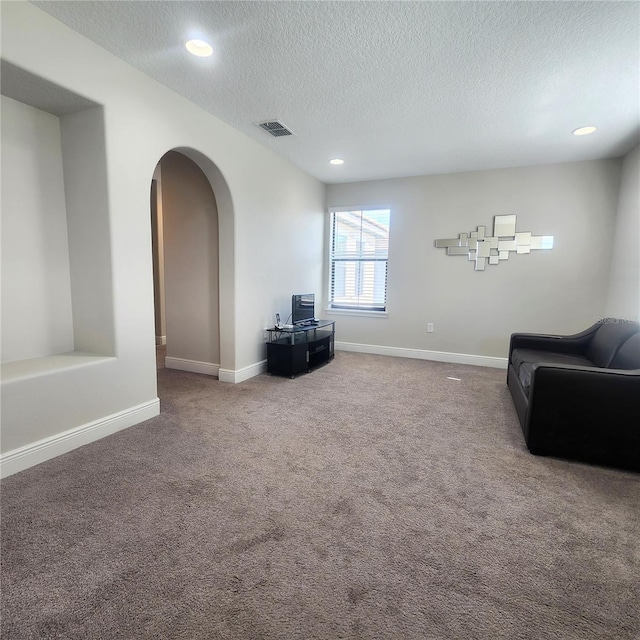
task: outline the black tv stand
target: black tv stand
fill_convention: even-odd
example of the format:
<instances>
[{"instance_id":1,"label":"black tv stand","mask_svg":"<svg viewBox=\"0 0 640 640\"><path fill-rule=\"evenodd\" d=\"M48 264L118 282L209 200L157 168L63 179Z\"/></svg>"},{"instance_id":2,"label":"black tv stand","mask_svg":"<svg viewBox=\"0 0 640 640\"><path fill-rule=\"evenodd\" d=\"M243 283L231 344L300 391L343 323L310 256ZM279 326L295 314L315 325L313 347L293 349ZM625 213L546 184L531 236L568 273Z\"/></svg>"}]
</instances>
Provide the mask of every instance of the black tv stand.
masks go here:
<instances>
[{"instance_id":1,"label":"black tv stand","mask_svg":"<svg viewBox=\"0 0 640 640\"><path fill-rule=\"evenodd\" d=\"M268 329L269 338L267 344L267 372L274 375L280 375L294 378L297 374L310 371L330 361L334 356L335 330L335 321L319 320L315 323L307 325L298 325L288 328L278 328Z\"/></svg>"}]
</instances>

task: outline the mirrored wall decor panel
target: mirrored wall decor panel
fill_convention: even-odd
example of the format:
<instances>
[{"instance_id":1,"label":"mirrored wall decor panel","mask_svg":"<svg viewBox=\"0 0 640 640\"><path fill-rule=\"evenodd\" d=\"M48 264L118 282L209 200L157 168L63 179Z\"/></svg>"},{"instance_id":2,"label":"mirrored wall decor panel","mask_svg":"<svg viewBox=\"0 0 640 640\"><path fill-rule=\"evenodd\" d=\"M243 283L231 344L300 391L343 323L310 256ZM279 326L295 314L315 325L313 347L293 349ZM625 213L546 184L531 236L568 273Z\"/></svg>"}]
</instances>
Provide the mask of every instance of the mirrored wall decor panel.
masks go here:
<instances>
[{"instance_id":1,"label":"mirrored wall decor panel","mask_svg":"<svg viewBox=\"0 0 640 640\"><path fill-rule=\"evenodd\" d=\"M485 264L495 265L509 258L510 251L519 254L527 254L534 250L553 249L553 236L535 236L530 232L516 232L516 215L510 215L494 216L494 227L493 236L486 236L486 226L478 226L476 231L468 233L459 233L458 238L448 239L439 239L435 241L435 248L446 248L448 255L466 255L469 261L474 261L476 271L485 271Z\"/></svg>"}]
</instances>

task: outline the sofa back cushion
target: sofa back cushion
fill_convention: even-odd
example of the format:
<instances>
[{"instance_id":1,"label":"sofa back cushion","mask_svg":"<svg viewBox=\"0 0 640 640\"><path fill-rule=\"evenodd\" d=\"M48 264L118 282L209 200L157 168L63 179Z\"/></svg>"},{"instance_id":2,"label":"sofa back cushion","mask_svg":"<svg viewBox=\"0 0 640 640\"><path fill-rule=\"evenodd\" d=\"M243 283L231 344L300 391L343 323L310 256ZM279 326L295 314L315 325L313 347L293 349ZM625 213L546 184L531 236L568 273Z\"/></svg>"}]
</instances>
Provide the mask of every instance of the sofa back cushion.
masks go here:
<instances>
[{"instance_id":1,"label":"sofa back cushion","mask_svg":"<svg viewBox=\"0 0 640 640\"><path fill-rule=\"evenodd\" d=\"M611 368L622 369L640 369L640 331L627 340L626 340L617 352L610 366Z\"/></svg>"},{"instance_id":2,"label":"sofa back cushion","mask_svg":"<svg viewBox=\"0 0 640 640\"><path fill-rule=\"evenodd\" d=\"M601 327L597 330L588 347L585 355L598 367L609 367L622 344L633 335L637 333L640 328L638 323L606 318L603 322Z\"/></svg>"}]
</instances>

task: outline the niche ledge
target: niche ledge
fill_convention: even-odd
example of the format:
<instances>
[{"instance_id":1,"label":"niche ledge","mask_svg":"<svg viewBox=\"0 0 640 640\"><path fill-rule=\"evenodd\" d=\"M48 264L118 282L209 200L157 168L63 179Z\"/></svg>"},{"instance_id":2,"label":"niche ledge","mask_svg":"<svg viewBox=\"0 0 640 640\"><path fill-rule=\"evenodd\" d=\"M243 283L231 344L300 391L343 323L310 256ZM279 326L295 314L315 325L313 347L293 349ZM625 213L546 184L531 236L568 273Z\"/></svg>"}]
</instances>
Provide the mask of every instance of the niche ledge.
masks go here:
<instances>
[{"instance_id":1,"label":"niche ledge","mask_svg":"<svg viewBox=\"0 0 640 640\"><path fill-rule=\"evenodd\" d=\"M79 351L65 353L48 356L3 363L1 365L1 372L2 384L14 382L51 374L73 370L115 360L115 357L97 355Z\"/></svg>"}]
</instances>

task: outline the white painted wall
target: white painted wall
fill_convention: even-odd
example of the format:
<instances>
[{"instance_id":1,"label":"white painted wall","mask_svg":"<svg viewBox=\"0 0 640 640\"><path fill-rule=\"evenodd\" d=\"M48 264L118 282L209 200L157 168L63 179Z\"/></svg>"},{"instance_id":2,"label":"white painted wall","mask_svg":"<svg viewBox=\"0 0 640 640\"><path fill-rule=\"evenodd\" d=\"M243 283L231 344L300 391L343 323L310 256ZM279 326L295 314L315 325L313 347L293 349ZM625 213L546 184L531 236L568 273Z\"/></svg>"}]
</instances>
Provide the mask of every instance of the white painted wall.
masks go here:
<instances>
[{"instance_id":1,"label":"white painted wall","mask_svg":"<svg viewBox=\"0 0 640 640\"><path fill-rule=\"evenodd\" d=\"M238 245L237 268L238 282L254 282L253 294L241 296L237 301L238 322L251 337L251 342L263 342L263 328L274 327L274 314L279 312L283 321L291 312L291 297L293 293L313 292L320 296L324 288L323 278L324 250L324 201L325 187L308 176L279 173L277 188L270 194L261 195L252 189L240 195L250 215L238 219L237 237L244 240ZM266 348L261 343L259 351L245 357L245 361L266 358ZM318 216L318 204L321 212Z\"/></svg>"},{"instance_id":2,"label":"white painted wall","mask_svg":"<svg viewBox=\"0 0 640 640\"><path fill-rule=\"evenodd\" d=\"M115 355L111 236L107 176L104 119L104 110L101 106L66 115L61 118L62 132L62 147L69 244L69 252L75 350L94 354Z\"/></svg>"},{"instance_id":3,"label":"white painted wall","mask_svg":"<svg viewBox=\"0 0 640 640\"><path fill-rule=\"evenodd\" d=\"M69 257L61 143L60 121L57 117L3 96L1 100L2 118L1 135L2 187L1 214L2 236L2 287L2 361L7 362L62 353L74 350Z\"/></svg>"},{"instance_id":4,"label":"white painted wall","mask_svg":"<svg viewBox=\"0 0 640 640\"><path fill-rule=\"evenodd\" d=\"M623 163L621 184L617 210L615 229L612 234L613 248L606 315L613 317L640 320L640 144L625 156Z\"/></svg>"},{"instance_id":5,"label":"white painted wall","mask_svg":"<svg viewBox=\"0 0 640 640\"><path fill-rule=\"evenodd\" d=\"M170 152L161 159L164 256L167 357L201 363L220 365L219 330L218 213L214 193L205 175L193 161L178 152Z\"/></svg>"},{"instance_id":6,"label":"white painted wall","mask_svg":"<svg viewBox=\"0 0 640 640\"><path fill-rule=\"evenodd\" d=\"M230 379L243 371L252 370L265 358L262 330L292 289L321 290L322 284L324 186L283 159L144 75L28 3L3 3L1 55L13 64L102 105L105 151L104 189L93 194L91 183L68 185L67 203L74 199L80 211L86 198L94 197L93 208L106 218L99 228L108 242L99 246L97 258L109 260L108 278L99 271L100 304L110 299L103 335L86 336L89 342L111 344L114 357L95 361L91 366L63 368L3 381L2 452L7 452L58 435L64 431L130 411L129 425L142 418L133 408L152 407L157 398L149 189L155 165L166 152L176 148L196 161L212 184L218 207L220 230L220 363ZM91 256L78 252L79 265L92 270ZM83 134L91 141L95 128ZM97 166L97 158L90 159L91 166ZM76 153L82 155L80 139Z\"/></svg>"},{"instance_id":7,"label":"white painted wall","mask_svg":"<svg viewBox=\"0 0 640 640\"><path fill-rule=\"evenodd\" d=\"M337 341L497 357L506 357L510 333L518 331L569 333L586 328L605 312L611 244L620 176L621 160L596 161L335 185L327 186L327 206L389 206L392 212L390 236L387 318L337 317ZM479 224L492 231L494 215L517 214L517 230L555 237L554 249L510 256L509 260L477 273L465 257L451 256L433 246L436 239L457 237L458 233L475 231ZM434 333L426 333L426 322L434 323Z\"/></svg>"}]
</instances>

